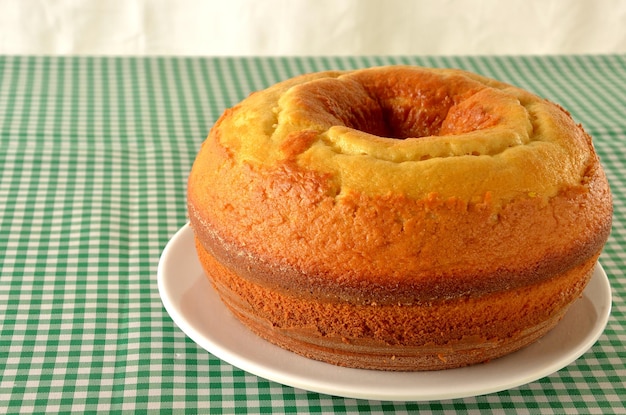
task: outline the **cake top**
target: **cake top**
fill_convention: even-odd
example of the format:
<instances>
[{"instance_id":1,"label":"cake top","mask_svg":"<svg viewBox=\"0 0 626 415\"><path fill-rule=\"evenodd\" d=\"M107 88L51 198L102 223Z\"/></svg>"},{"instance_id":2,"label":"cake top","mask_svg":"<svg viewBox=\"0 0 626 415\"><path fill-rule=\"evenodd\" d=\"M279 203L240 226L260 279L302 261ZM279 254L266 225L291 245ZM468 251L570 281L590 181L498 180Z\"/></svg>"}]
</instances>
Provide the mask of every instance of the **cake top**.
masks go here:
<instances>
[{"instance_id":1,"label":"cake top","mask_svg":"<svg viewBox=\"0 0 626 415\"><path fill-rule=\"evenodd\" d=\"M491 203L498 205L519 197L552 197L564 186L581 184L591 157L595 157L590 139L561 107L517 87L459 70L395 66L349 71L334 71L303 75L277 84L261 92L254 93L228 112L229 116L219 121L219 141L239 161L256 165L273 166L283 163L296 163L300 168L329 174L333 181L336 198L351 192L373 196L400 193L415 199L423 199L432 194L470 202L488 197Z\"/></svg>"}]
</instances>

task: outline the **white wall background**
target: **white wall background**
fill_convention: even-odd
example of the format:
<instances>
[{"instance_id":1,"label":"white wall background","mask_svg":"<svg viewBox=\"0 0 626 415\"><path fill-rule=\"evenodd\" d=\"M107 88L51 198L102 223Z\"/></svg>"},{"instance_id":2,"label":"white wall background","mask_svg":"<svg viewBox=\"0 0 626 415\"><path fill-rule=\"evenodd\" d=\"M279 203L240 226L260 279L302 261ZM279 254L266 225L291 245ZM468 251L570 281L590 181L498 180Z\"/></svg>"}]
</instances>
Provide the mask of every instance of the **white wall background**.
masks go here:
<instances>
[{"instance_id":1,"label":"white wall background","mask_svg":"<svg viewBox=\"0 0 626 415\"><path fill-rule=\"evenodd\" d=\"M402 55L555 54L626 53L626 0L218 0L0 0L0 54L171 55Z\"/></svg>"}]
</instances>

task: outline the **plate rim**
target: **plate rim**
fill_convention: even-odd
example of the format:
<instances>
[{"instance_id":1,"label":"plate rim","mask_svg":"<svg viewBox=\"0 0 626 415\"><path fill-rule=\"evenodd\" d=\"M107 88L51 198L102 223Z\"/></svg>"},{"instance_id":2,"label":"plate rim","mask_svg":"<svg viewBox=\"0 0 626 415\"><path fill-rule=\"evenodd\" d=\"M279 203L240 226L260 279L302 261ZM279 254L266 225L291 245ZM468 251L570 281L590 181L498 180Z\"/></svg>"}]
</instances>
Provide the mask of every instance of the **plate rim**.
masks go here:
<instances>
[{"instance_id":1,"label":"plate rim","mask_svg":"<svg viewBox=\"0 0 626 415\"><path fill-rule=\"evenodd\" d=\"M536 381L560 370L578 359L593 346L604 332L610 316L612 305L612 296L609 279L601 264L597 262L594 274L583 295L587 292L593 280L596 286L594 290L599 292L595 302L602 303L599 308L591 301L598 315L592 331L584 336L584 340L568 353L568 359L563 359L525 376L511 379L507 382L493 383L481 388L469 388L463 391L453 390L422 394L416 391L409 393L388 391L383 388L373 394L371 390L363 390L358 387L347 388L327 381L314 380L302 374L299 376L275 369L255 359L224 347L219 341L190 324L189 319L176 303L168 284L171 276L167 269L175 259L176 249L193 241L193 232L189 223L185 223L169 240L162 251L157 268L157 284L160 297L165 309L179 329L199 346L221 360L244 371L265 379L289 386L309 391L347 398L364 399L387 401L426 401L461 398L484 395L509 389ZM315 365L323 365L334 374L353 372L357 374L374 374L382 380L392 377L397 378L404 377L407 381L417 377L446 377L437 374L452 374L470 371L483 365L477 365L461 368L430 372L385 372L341 367L322 362L315 361L280 348L255 335L233 316L236 330L244 331L254 341L259 341L263 346L298 362ZM204 278L192 242L190 260L196 262L186 265L199 268L200 272L199 276L186 278ZM213 305L231 314L217 297L217 305ZM500 358L489 363L496 366ZM206 286L213 290L209 282L205 279ZM538 347L538 343L526 348ZM218 295L213 291L212 295Z\"/></svg>"}]
</instances>

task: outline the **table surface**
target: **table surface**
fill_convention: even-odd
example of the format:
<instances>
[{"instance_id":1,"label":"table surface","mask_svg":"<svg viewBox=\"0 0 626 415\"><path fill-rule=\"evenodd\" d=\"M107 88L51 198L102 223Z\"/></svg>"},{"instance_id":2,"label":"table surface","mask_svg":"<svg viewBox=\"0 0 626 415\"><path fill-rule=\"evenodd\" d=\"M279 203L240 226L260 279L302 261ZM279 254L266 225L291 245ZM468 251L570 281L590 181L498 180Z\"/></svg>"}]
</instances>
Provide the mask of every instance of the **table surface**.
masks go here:
<instances>
[{"instance_id":1,"label":"table surface","mask_svg":"<svg viewBox=\"0 0 626 415\"><path fill-rule=\"evenodd\" d=\"M152 411L200 413L406 413L418 410L428 413L517 409L521 413L577 413L583 410L598 413L626 413L623 401L626 394L626 262L626 56L485 57L173 58L58 57L0 56L0 315L0 413L35 412L119 412ZM304 391L259 378L223 362L195 344L174 323L163 307L157 288L157 264L166 242L186 221L185 196L186 178L197 150L218 115L251 92L299 73L336 68L344 69L398 63L463 68L521 86L562 105L591 133L613 189L615 214L612 233L600 260L611 282L613 298L612 315L600 340L577 361L549 376L526 385L488 395L443 401L387 402L343 398Z\"/></svg>"}]
</instances>

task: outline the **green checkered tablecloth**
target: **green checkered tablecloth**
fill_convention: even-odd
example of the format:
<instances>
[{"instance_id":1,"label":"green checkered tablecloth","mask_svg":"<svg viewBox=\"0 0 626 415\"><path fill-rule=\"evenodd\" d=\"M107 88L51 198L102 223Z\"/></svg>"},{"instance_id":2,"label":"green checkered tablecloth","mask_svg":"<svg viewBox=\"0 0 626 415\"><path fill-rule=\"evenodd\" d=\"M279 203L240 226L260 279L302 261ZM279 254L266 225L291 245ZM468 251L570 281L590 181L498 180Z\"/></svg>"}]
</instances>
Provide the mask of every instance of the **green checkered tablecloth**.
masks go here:
<instances>
[{"instance_id":1,"label":"green checkered tablecloth","mask_svg":"<svg viewBox=\"0 0 626 415\"><path fill-rule=\"evenodd\" d=\"M626 56L492 57L214 58L10 57L0 57L0 413L60 412L315 413L441 413L516 410L520 413L626 413L626 276ZM157 288L156 272L160 254L170 237L186 222L185 197L186 178L198 147L221 112L253 91L300 73L333 68L352 68L395 63L464 68L524 87L563 105L593 136L615 194L614 230L600 260L612 284L613 310L606 330L597 343L574 363L543 379L499 393L455 400L420 402L383 402L341 398L290 388L252 375L221 361L195 344L175 325L163 307Z\"/></svg>"}]
</instances>

